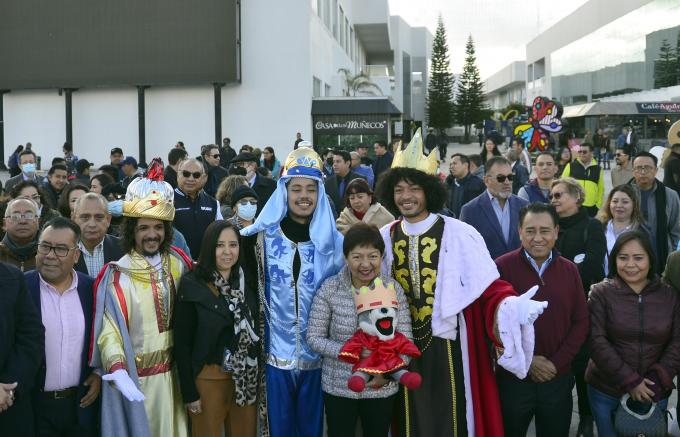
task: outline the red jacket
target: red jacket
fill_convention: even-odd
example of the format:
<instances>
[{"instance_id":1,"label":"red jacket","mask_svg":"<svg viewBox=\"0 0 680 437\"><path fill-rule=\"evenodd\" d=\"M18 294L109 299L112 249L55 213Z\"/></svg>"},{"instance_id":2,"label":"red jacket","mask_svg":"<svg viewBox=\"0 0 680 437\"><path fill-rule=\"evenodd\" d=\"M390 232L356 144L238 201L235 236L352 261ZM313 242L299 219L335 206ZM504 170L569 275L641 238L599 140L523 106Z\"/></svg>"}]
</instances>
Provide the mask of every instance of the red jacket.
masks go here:
<instances>
[{"instance_id":1,"label":"red jacket","mask_svg":"<svg viewBox=\"0 0 680 437\"><path fill-rule=\"evenodd\" d=\"M548 301L548 307L534 323L535 333L535 343L534 354L544 356L554 364L557 369L557 377L570 371L573 358L587 339L589 327L589 315L579 274L576 265L553 250L552 259L541 279L522 248L521 248L503 255L495 260L502 280L509 282L518 293L523 293L536 284L540 286L533 299L539 301Z\"/></svg>"}]
</instances>

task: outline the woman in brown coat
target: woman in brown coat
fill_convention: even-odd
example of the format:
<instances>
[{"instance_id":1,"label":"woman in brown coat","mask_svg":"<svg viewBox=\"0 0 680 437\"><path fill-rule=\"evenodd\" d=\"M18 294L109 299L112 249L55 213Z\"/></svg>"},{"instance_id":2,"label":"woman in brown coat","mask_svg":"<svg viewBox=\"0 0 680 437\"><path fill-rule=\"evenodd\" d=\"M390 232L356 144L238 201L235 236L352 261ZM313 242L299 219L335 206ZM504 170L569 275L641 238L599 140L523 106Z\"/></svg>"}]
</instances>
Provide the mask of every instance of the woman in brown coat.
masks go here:
<instances>
[{"instance_id":1,"label":"woman in brown coat","mask_svg":"<svg viewBox=\"0 0 680 437\"><path fill-rule=\"evenodd\" d=\"M381 204L376 202L374 195L367 182L362 178L357 178L350 182L345 190L345 204L349 206L344 208L336 222L337 228L344 236L352 225L361 222L376 226L379 229L386 224L390 223L395 220L394 216L385 208Z\"/></svg>"},{"instance_id":2,"label":"woman in brown coat","mask_svg":"<svg viewBox=\"0 0 680 437\"><path fill-rule=\"evenodd\" d=\"M658 406L665 411L673 386L673 379L680 364L680 297L673 287L661 281L655 273L655 257L648 235L639 231L621 234L613 247L609 261L610 278L592 286L588 302L591 324L591 358L586 371L589 397L599 436L615 436L611 415L619 404L622 395L628 394L636 401L644 403L658 402Z\"/></svg>"}]
</instances>

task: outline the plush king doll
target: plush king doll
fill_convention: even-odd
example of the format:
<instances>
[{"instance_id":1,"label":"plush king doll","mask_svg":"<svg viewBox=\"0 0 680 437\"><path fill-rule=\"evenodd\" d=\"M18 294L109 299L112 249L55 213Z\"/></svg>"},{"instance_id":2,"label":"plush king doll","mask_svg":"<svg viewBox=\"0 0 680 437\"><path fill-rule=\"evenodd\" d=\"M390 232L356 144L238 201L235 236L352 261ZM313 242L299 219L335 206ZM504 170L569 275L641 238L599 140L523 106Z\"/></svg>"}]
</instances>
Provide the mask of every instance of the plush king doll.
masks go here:
<instances>
[{"instance_id":1,"label":"plush king doll","mask_svg":"<svg viewBox=\"0 0 680 437\"><path fill-rule=\"evenodd\" d=\"M406 370L407 364L401 356L420 357L420 352L415 344L401 333L397 331L397 310L398 306L395 289L392 284L385 286L380 278L376 278L371 286L365 286L357 290L353 288L354 299L358 316L359 329L343 346L338 357L342 361L353 364L352 375L348 381L348 387L355 392L363 391L368 380L375 375L384 375L402 384L411 390L419 387L421 383L421 376L417 373ZM361 357L364 347L372 353L367 357Z\"/></svg>"}]
</instances>

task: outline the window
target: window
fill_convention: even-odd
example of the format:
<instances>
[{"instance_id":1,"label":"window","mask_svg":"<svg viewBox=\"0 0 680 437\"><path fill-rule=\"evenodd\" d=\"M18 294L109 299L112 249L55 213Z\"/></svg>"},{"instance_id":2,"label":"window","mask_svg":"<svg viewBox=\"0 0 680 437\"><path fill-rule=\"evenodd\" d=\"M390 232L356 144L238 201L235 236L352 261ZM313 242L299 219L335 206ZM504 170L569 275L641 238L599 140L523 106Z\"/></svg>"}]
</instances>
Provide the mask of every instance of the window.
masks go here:
<instances>
[{"instance_id":1,"label":"window","mask_svg":"<svg viewBox=\"0 0 680 437\"><path fill-rule=\"evenodd\" d=\"M338 41L343 48L346 48L345 33L345 24L344 26L345 21L344 12L342 8L340 6L339 11L338 23L339 29L339 37Z\"/></svg>"},{"instance_id":2,"label":"window","mask_svg":"<svg viewBox=\"0 0 680 437\"><path fill-rule=\"evenodd\" d=\"M331 15L330 0L323 0L323 20L326 27L330 30L331 30Z\"/></svg>"},{"instance_id":3,"label":"window","mask_svg":"<svg viewBox=\"0 0 680 437\"><path fill-rule=\"evenodd\" d=\"M325 96L330 96L331 94L331 86L329 84L325 84Z\"/></svg>"},{"instance_id":4,"label":"window","mask_svg":"<svg viewBox=\"0 0 680 437\"><path fill-rule=\"evenodd\" d=\"M332 6L331 11L332 31L333 35L336 40L338 39L338 21L337 17L338 9L338 1L336 0L332 0Z\"/></svg>"},{"instance_id":5,"label":"window","mask_svg":"<svg viewBox=\"0 0 680 437\"><path fill-rule=\"evenodd\" d=\"M313 97L320 97L321 95L321 84L322 84L321 80L316 77L313 77Z\"/></svg>"},{"instance_id":6,"label":"window","mask_svg":"<svg viewBox=\"0 0 680 437\"><path fill-rule=\"evenodd\" d=\"M320 0L311 0L311 7L314 12L320 14L320 9L321 11L320 4Z\"/></svg>"},{"instance_id":7,"label":"window","mask_svg":"<svg viewBox=\"0 0 680 437\"><path fill-rule=\"evenodd\" d=\"M349 53L350 49L349 48L349 22L347 18L345 18L345 28L344 35L345 39L343 47L344 47L346 52Z\"/></svg>"},{"instance_id":8,"label":"window","mask_svg":"<svg viewBox=\"0 0 680 437\"><path fill-rule=\"evenodd\" d=\"M349 47L349 51L348 49L349 55L351 60L354 60L355 47L355 43L354 32L353 28L350 28Z\"/></svg>"}]
</instances>

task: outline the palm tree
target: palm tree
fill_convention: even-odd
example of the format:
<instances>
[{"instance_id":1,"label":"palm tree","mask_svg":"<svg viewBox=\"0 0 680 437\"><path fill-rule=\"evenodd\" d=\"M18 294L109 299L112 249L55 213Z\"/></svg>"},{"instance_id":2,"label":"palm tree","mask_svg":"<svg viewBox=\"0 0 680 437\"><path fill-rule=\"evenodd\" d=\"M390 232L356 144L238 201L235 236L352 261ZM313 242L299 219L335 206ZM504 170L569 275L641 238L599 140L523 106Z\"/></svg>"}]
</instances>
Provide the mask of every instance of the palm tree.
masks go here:
<instances>
[{"instance_id":1,"label":"palm tree","mask_svg":"<svg viewBox=\"0 0 680 437\"><path fill-rule=\"evenodd\" d=\"M368 75L362 72L354 76L349 69L341 68L337 72L344 75L345 87L342 93L346 96L355 96L359 93L373 95L383 95L382 91L379 86L371 81Z\"/></svg>"}]
</instances>

